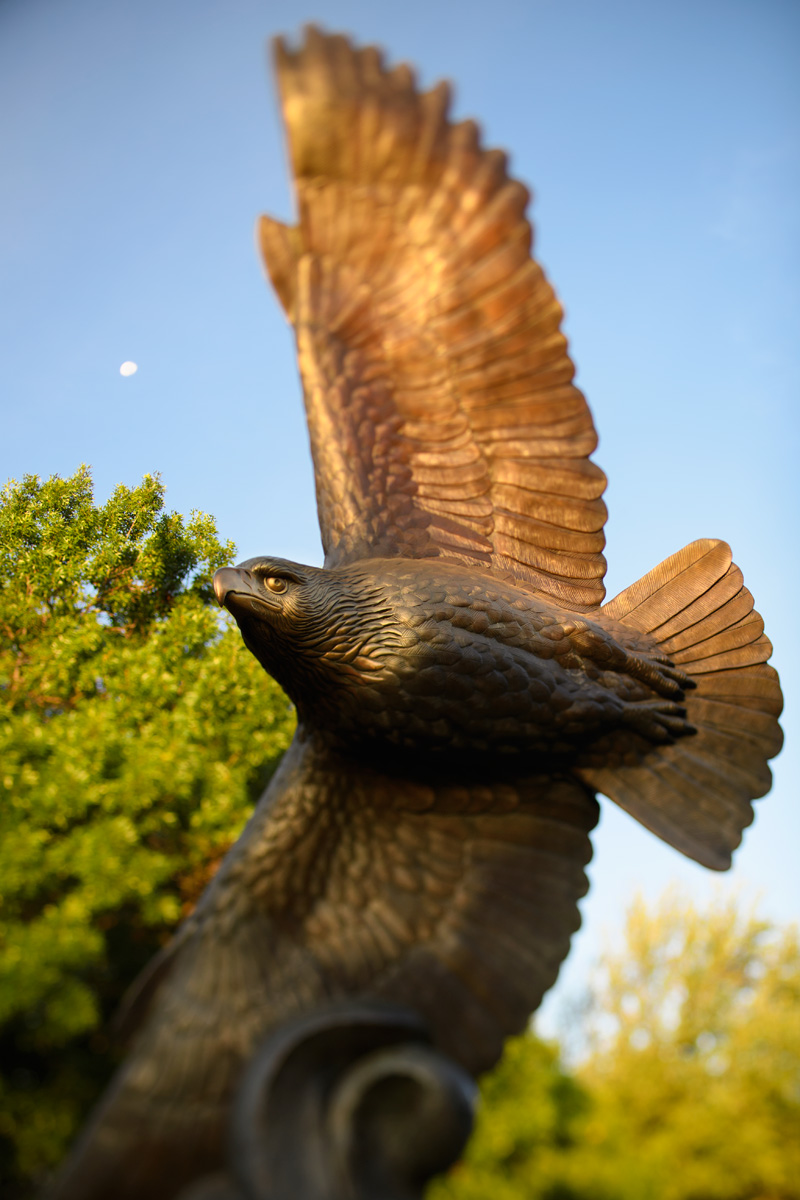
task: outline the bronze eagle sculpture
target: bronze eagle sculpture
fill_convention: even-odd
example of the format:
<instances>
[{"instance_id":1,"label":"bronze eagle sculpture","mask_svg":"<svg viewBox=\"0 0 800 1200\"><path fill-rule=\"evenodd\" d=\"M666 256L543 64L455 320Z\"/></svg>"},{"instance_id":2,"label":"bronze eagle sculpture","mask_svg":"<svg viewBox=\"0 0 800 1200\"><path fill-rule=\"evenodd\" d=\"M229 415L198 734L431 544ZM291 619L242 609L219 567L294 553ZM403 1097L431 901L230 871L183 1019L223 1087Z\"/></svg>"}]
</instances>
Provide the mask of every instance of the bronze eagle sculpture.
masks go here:
<instances>
[{"instance_id":1,"label":"bronze eagle sculpture","mask_svg":"<svg viewBox=\"0 0 800 1200\"><path fill-rule=\"evenodd\" d=\"M141 1023L132 1051L53 1190L59 1200L169 1198L222 1165L226 1112L243 1066L269 1030L336 997L370 997L408 1005L423 1015L439 1047L473 1073L493 1065L507 1035L520 1030L556 977L578 921L599 790L667 842L707 867L724 870L771 778L766 761L780 749L781 692L761 620L725 542L697 540L604 604L604 474L591 460L597 439L586 400L574 385L558 300L532 255L527 190L508 176L504 153L483 148L474 122L450 122L447 84L420 93L407 66L387 69L378 50L309 28L297 51L277 40L275 55L297 197L297 225L261 219L260 242L269 275L296 333L325 553L324 569L262 556L216 574L216 595L234 616L250 649L298 708L298 733L244 832L191 916L142 982L135 1003Z\"/></svg>"}]
</instances>

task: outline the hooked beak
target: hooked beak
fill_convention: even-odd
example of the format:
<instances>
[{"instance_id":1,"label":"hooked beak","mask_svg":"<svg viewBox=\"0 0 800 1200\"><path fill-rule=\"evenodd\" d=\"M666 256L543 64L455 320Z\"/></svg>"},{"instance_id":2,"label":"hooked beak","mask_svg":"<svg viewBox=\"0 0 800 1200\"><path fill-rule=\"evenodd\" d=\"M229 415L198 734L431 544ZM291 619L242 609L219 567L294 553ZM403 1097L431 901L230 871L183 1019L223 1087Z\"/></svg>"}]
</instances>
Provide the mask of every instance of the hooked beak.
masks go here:
<instances>
[{"instance_id":1,"label":"hooked beak","mask_svg":"<svg viewBox=\"0 0 800 1200\"><path fill-rule=\"evenodd\" d=\"M249 571L239 568L223 568L215 572L213 579L213 585L215 594L220 606L227 607L226 600L231 593L261 599L257 587L257 582Z\"/></svg>"}]
</instances>

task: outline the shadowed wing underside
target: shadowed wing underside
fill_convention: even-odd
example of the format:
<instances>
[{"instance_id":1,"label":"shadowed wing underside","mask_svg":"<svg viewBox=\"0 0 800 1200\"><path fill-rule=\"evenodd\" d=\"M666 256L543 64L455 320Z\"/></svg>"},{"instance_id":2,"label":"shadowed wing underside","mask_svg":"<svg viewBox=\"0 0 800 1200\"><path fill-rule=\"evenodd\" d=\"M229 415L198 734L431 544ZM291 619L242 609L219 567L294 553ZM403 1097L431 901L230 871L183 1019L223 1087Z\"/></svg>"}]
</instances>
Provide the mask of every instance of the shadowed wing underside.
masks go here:
<instances>
[{"instance_id":1,"label":"shadowed wing underside","mask_svg":"<svg viewBox=\"0 0 800 1200\"><path fill-rule=\"evenodd\" d=\"M425 1017L438 1045L473 1072L486 1069L498 1058L505 1036L520 1030L554 980L580 920L577 903L588 887L584 868L591 855L590 837L599 809L589 790L575 780L526 777L501 782L419 783L390 777L332 752L301 728L247 828L169 951L142 982L132 1004L132 1023L146 1016L135 1048L77 1149L57 1194L58 1200L175 1196L185 1182L221 1165L228 1108L241 1069L268 1032L295 1015L341 997L368 996L408 1005Z\"/></svg>"},{"instance_id":2,"label":"shadowed wing underside","mask_svg":"<svg viewBox=\"0 0 800 1200\"><path fill-rule=\"evenodd\" d=\"M482 149L474 122L449 123L447 84L419 94L409 67L384 68L377 48L354 49L346 39L310 29L303 47L295 53L275 42L276 64L297 194L298 224L293 229L263 217L259 237L270 276L295 330L307 412L326 565L377 556L444 556L505 575L578 611L596 606L604 599L604 474L589 460L597 439L586 400L572 382L574 371L560 327L561 309L541 269L530 257L531 229L525 215L529 193L508 176L503 152Z\"/></svg>"}]
</instances>

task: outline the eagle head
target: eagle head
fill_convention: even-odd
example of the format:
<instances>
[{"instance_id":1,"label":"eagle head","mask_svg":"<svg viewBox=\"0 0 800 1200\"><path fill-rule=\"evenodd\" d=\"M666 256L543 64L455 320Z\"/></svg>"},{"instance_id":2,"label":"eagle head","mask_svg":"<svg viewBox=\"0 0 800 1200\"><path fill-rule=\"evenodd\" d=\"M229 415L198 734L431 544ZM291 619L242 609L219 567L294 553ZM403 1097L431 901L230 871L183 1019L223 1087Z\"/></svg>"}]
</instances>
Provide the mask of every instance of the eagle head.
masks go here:
<instances>
[{"instance_id":1,"label":"eagle head","mask_svg":"<svg viewBox=\"0 0 800 1200\"><path fill-rule=\"evenodd\" d=\"M382 665L386 648L382 643L382 630L388 635L393 620L381 597L359 577L353 578L351 573L312 567L277 558L258 556L233 567L217 570L213 585L219 604L233 614L247 647L290 696L302 720L310 718L318 724L331 724L325 715L329 708L331 717L359 684L374 680ZM365 605L365 593L372 595Z\"/></svg>"}]
</instances>

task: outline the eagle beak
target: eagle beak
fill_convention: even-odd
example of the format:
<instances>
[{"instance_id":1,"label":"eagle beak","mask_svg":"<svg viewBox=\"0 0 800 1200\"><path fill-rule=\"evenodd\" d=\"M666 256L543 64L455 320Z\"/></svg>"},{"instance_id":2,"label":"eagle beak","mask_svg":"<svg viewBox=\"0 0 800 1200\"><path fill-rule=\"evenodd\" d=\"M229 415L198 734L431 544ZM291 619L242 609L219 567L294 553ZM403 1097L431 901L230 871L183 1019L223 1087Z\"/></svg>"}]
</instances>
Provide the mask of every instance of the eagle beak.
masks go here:
<instances>
[{"instance_id":1,"label":"eagle beak","mask_svg":"<svg viewBox=\"0 0 800 1200\"><path fill-rule=\"evenodd\" d=\"M222 568L216 572L213 578L214 591L219 604L224 607L226 598L230 592L251 593L257 594L252 576L248 571L236 568Z\"/></svg>"}]
</instances>

